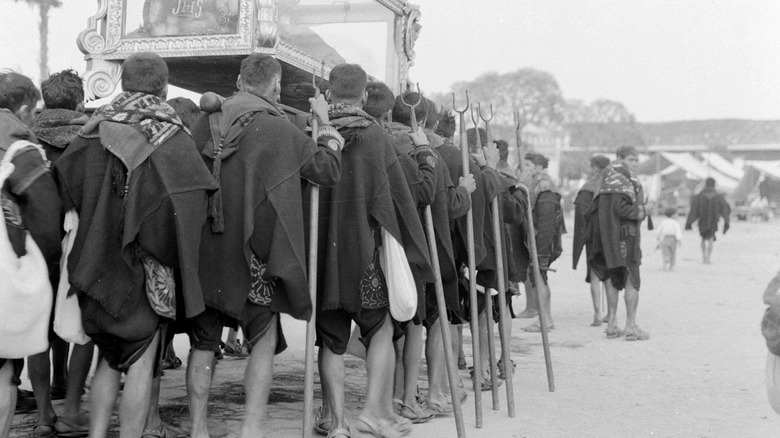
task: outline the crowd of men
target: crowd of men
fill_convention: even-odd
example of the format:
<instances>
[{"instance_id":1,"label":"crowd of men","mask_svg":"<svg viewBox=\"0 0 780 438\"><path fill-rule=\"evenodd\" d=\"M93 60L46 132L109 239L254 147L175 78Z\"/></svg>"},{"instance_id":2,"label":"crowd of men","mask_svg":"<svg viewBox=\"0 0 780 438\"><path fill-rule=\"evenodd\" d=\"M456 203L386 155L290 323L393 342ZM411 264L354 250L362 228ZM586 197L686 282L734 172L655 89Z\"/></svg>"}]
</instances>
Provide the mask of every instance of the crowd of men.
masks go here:
<instances>
[{"instance_id":1,"label":"crowd of men","mask_svg":"<svg viewBox=\"0 0 780 438\"><path fill-rule=\"evenodd\" d=\"M454 355L463 349L461 331L472 306L478 306L480 337L487 335L488 321L503 322L498 300L510 300L524 282L528 308L518 316L531 317L545 311L546 330L554 329L548 275L562 252L561 236L565 231L560 191L547 173L548 158L530 151L517 171L508 166L506 141L488 142L485 130L471 128L466 134L471 152L466 170L455 137L455 117L414 91L395 96L387 85L370 81L361 66L345 63L332 68L325 95L310 99L314 133L296 128L280 105L282 69L270 55L254 54L242 60L235 94L226 98L210 94L201 107L166 101L168 73L165 61L153 53L138 53L124 61L121 78L122 93L87 117L83 112L83 83L72 70L53 75L41 85L44 111L34 116L41 93L27 77L12 72L0 73L0 156L18 139L42 145L47 161L31 146L14 156L15 170L3 188L3 206L16 255L25 255L24 233L28 231L47 259L52 283L58 284L63 218L69 211L79 215L78 230L66 261L70 292L78 297L83 329L92 342L73 346L66 379L57 374L68 357L68 346L50 333L55 372L52 385L49 350L27 359L37 409L36 436L106 436L120 386L120 374L126 374L119 410L121 437L168 437L158 411L161 365L175 333L187 333L191 344L186 373L192 437L208 437L208 400L224 327L241 328L249 356L245 372L246 409L241 436L262 437L275 355L287 348L280 313L306 321L315 313L322 404L315 419L314 430L329 437L371 436L395 438L409 434L413 424L453 412L452 398L467 399L463 383L449 391L441 330L452 331ZM607 289L606 337L645 341L650 335L636 324L640 276L640 225L647 214L641 185L636 178L638 152L629 146L618 149L616 162L594 156L590 177L576 199L574 267L584 247L594 309L593 325L601 325L600 282ZM389 296L378 255L385 235L402 245L416 284L417 310L409 321L396 321L389 312ZM364 403L356 418L346 419L344 358L352 336L358 336L368 372ZM9 434L24 360L0 358L0 438ZM307 254L311 190L319 185L317 300L313 305L308 291ZM437 307L431 258L423 225L425 207L430 207L446 310ZM78 408L96 345L100 358L91 384L89 418L83 418ZM481 376L471 375L483 390L491 389L487 349L481 349ZM417 383L423 353L428 365L428 393L419 398ZM532 278L528 235L535 240L541 281ZM618 328L617 311L619 291L625 290L626 328ZM492 202L498 202L503 235L494 236ZM470 222L473 226L475 272L468 271ZM469 275L477 276L478 301L469 302ZM50 400L64 395L65 411L57 416ZM543 330L538 321L524 328L531 333ZM493 319L486 316L487 300L492 300ZM535 227L528 226L528 208Z\"/></svg>"}]
</instances>

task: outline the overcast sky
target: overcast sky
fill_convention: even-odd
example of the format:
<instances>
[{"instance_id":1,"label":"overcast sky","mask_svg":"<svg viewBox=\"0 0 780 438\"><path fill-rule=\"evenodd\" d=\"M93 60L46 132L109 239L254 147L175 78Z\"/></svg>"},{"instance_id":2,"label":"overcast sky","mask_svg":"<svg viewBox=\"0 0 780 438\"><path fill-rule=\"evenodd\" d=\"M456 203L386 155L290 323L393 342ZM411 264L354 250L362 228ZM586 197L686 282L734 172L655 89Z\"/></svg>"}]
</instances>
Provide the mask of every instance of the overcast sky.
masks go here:
<instances>
[{"instance_id":1,"label":"overcast sky","mask_svg":"<svg viewBox=\"0 0 780 438\"><path fill-rule=\"evenodd\" d=\"M423 30L416 46L417 59L411 73L412 79L420 82L425 91L447 91L452 82L472 79L486 71L507 72L529 66L550 72L555 76L566 98L589 101L604 98L621 101L643 122L690 119L729 118L780 119L780 0L418 0L422 13ZM0 0L0 67L14 69L37 78L38 34L38 10L12 0ZM50 72L72 67L83 73L85 62L75 43L76 36L86 25L87 18L95 13L97 2L88 0L63 0L64 6L52 12L50 22Z\"/></svg>"}]
</instances>

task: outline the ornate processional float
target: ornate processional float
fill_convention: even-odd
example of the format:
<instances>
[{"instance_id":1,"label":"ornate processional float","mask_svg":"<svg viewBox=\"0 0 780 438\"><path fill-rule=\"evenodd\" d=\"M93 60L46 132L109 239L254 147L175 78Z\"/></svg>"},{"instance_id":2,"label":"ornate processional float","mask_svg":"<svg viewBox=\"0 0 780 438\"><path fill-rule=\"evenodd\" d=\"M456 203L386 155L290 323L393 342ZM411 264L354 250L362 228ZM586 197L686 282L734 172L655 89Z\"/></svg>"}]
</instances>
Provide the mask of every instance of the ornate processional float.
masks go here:
<instances>
[{"instance_id":1,"label":"ornate processional float","mask_svg":"<svg viewBox=\"0 0 780 438\"><path fill-rule=\"evenodd\" d=\"M359 63L373 79L385 82L395 92L406 88L409 82L408 73L415 57L414 47L420 28L420 10L404 0L98 0L97 13L88 19L88 27L79 34L77 43L87 62L85 85L88 100L111 96L119 86L122 61L135 52L152 51L166 59L170 72L169 84L200 93L210 90L226 96L234 92L240 61L251 53L266 53L275 56L283 65L281 102L291 114L309 113L308 97L313 96L312 72L328 77L331 68L341 62Z\"/></svg>"}]
</instances>

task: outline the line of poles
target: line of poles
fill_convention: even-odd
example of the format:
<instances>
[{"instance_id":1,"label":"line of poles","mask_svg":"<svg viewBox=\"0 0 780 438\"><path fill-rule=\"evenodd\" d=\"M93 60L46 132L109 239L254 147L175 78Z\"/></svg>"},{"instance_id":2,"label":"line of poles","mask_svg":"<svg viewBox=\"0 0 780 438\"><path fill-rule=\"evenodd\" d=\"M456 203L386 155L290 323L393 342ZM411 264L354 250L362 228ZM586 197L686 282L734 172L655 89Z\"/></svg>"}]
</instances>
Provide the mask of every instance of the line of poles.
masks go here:
<instances>
[{"instance_id":1,"label":"line of poles","mask_svg":"<svg viewBox=\"0 0 780 438\"><path fill-rule=\"evenodd\" d=\"M502 362L506 383L506 393L508 416L514 419L515 411L512 361L510 355L511 327L508 308L505 298L506 289L504 251L505 247L504 230L500 215L499 197L490 200L496 259L499 315L499 336L502 349ZM455 355L452 349L451 332L446 326L447 312L440 269L431 209L427 205L424 211L426 233L435 282L436 299L440 317L442 340L458 438L466 437L462 408L457 392L459 379ZM481 351L477 294L475 249L473 212L471 207L466 214L467 258L469 277L470 326L472 338L473 380L475 411L475 427L483 428ZM466 132L466 121L465 112L469 111L475 128L476 144L482 145L479 130L480 121L484 122L487 144L491 144L493 139L490 124L494 116L492 104L488 116L482 113L481 103L471 104L466 90L463 108L457 108L454 92L452 96L452 109L459 114L460 147L463 177L468 177L470 157ZM307 438L312 437L313 421L315 317L317 311L313 311L306 332L303 424L302 437ZM319 187L313 184L311 192L308 274L309 288L313 309L316 309L318 220L319 208ZM485 292L489 369L493 410L499 410L498 375L496 356L494 351L493 312L493 303L490 289L486 287ZM529 293L536 293L540 307L545 305L539 294L539 287L544 283L539 267L533 220L532 206L529 201L526 218L528 232L526 239L531 257L532 271L536 286ZM555 386L547 330L547 310L540 308L539 314L549 391L555 391ZM525 120L519 111L514 113L518 161L518 168L522 169L524 152L521 133ZM418 99L414 104L401 99L409 107L412 132L417 132L419 126L414 110L423 100L417 83ZM320 96L320 88L316 82L316 70L313 74L312 84L315 90L315 99ZM317 119L312 118L312 136L316 142L317 130ZM324 65L319 77L324 77Z\"/></svg>"}]
</instances>

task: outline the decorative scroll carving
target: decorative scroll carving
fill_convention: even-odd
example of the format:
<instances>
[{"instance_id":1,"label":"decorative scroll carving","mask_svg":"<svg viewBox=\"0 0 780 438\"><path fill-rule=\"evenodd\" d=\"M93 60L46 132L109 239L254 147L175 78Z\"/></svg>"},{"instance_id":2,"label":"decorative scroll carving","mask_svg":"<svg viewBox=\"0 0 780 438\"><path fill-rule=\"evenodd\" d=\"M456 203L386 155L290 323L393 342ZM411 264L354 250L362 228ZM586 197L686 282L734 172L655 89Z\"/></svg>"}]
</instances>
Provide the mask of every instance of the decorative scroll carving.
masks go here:
<instances>
[{"instance_id":1,"label":"decorative scroll carving","mask_svg":"<svg viewBox=\"0 0 780 438\"><path fill-rule=\"evenodd\" d=\"M405 9L405 22L403 42L404 44L404 51L406 56L409 61L413 61L416 55L414 51L414 47L420 31L422 27L419 22L421 17L421 13L418 6L410 6Z\"/></svg>"},{"instance_id":2,"label":"decorative scroll carving","mask_svg":"<svg viewBox=\"0 0 780 438\"><path fill-rule=\"evenodd\" d=\"M95 60L88 63L87 73L85 75L84 79L85 99L89 101L109 96L114 92L121 78L121 64L117 62L106 61L102 60Z\"/></svg>"},{"instance_id":3,"label":"decorative scroll carving","mask_svg":"<svg viewBox=\"0 0 780 438\"><path fill-rule=\"evenodd\" d=\"M256 39L258 47L272 48L276 46L279 41L277 0L257 0L256 6L257 8L257 22Z\"/></svg>"},{"instance_id":4,"label":"decorative scroll carving","mask_svg":"<svg viewBox=\"0 0 780 438\"><path fill-rule=\"evenodd\" d=\"M84 54L89 55L100 54L115 51L118 40L117 38L107 40L101 32L102 26L101 22L105 22L108 14L109 3L117 0L99 0L98 5L98 10L95 15L89 18L87 28L78 34L77 40L77 44L79 48Z\"/></svg>"}]
</instances>

